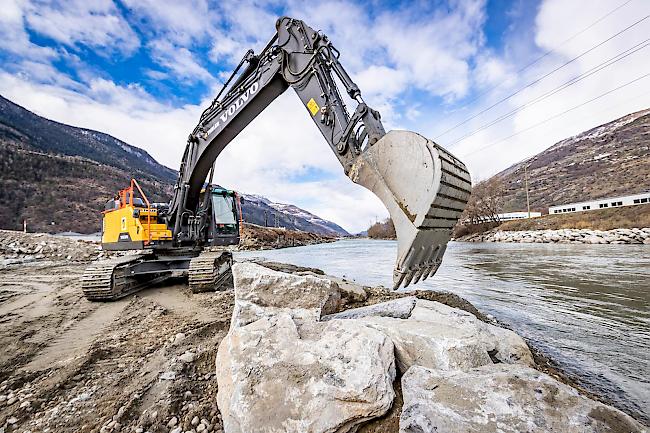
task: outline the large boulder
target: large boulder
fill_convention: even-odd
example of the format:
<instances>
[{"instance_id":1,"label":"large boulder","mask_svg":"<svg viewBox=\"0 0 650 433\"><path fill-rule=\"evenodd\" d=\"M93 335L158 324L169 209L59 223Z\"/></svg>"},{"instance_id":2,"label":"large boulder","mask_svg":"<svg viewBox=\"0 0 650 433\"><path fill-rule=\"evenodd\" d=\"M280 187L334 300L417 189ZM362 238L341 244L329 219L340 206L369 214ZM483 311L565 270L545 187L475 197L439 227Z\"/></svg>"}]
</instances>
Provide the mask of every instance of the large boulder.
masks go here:
<instances>
[{"instance_id":1,"label":"large boulder","mask_svg":"<svg viewBox=\"0 0 650 433\"><path fill-rule=\"evenodd\" d=\"M287 312L297 319L315 321L319 320L322 314L329 314L337 310L340 302L340 292L336 283L328 279L320 278L310 275L299 275L289 274L272 270L254 263L246 262L233 264L233 272L235 291L235 305L230 328L246 325L264 317L268 317L281 312Z\"/></svg>"},{"instance_id":2,"label":"large boulder","mask_svg":"<svg viewBox=\"0 0 650 433\"><path fill-rule=\"evenodd\" d=\"M353 432L364 421L383 415L390 407L394 398L393 383L395 376L393 343L382 333L351 320L333 320L325 322L312 322L294 319L288 312L279 312L275 315L264 317L247 325L232 328L219 347L217 357L218 403L226 433L335 432Z\"/></svg>"},{"instance_id":3,"label":"large boulder","mask_svg":"<svg viewBox=\"0 0 650 433\"><path fill-rule=\"evenodd\" d=\"M458 432L489 433L497 432L510 433L526 432L530 433L563 432L575 433L644 432L644 427L630 417L618 410L582 396L574 389L557 381L545 374L526 366L500 364L464 371L436 371L421 367L413 367L402 377L403 407L400 419L400 433L454 433Z\"/></svg>"},{"instance_id":4,"label":"large boulder","mask_svg":"<svg viewBox=\"0 0 650 433\"><path fill-rule=\"evenodd\" d=\"M395 345L398 368L404 373L413 365L442 370L465 370L498 362L530 365L534 364L531 352L523 339L513 332L481 321L471 313L436 302L418 299L409 317L405 320L386 317L365 317L357 320L389 336Z\"/></svg>"}]
</instances>

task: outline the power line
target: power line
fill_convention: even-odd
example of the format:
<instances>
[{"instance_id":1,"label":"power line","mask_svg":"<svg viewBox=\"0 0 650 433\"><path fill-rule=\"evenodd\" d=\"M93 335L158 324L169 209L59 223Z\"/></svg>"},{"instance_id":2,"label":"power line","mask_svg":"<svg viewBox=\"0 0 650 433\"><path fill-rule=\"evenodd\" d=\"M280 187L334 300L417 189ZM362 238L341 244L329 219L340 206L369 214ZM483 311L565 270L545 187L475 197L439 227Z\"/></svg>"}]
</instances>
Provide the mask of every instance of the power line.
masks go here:
<instances>
[{"instance_id":1,"label":"power line","mask_svg":"<svg viewBox=\"0 0 650 433\"><path fill-rule=\"evenodd\" d=\"M458 138L454 141L448 144L449 146L454 145L472 136L481 131L490 127L539 102L589 77L624 59L629 56L647 47L650 43L650 37L640 43L626 50L590 69L583 73L576 76L557 87L521 105L507 113L502 115L472 131Z\"/></svg>"},{"instance_id":2,"label":"power line","mask_svg":"<svg viewBox=\"0 0 650 433\"><path fill-rule=\"evenodd\" d=\"M547 51L543 54L519 70L514 74L519 74L535 64L567 43L591 28L618 10L630 3L633 0L628 0L611 10L589 25L556 46L552 49ZM498 83L500 84L495 85L480 93L475 97L463 105L461 108L463 108L474 102L486 94L503 85L503 82ZM447 130L437 137L436 138L446 134Z\"/></svg>"},{"instance_id":3,"label":"power line","mask_svg":"<svg viewBox=\"0 0 650 433\"><path fill-rule=\"evenodd\" d=\"M560 113L550 117L529 127L498 140L492 142L480 148L466 154L462 157L473 154L510 139L524 132L526 132L550 121L555 119L583 106L621 89L645 78L650 76L650 72L644 75L639 77L613 89L599 95L589 100L575 106Z\"/></svg>"},{"instance_id":4,"label":"power line","mask_svg":"<svg viewBox=\"0 0 650 433\"><path fill-rule=\"evenodd\" d=\"M647 19L650 15L645 16L622 30L602 41L596 45L585 51L556 68L537 79L518 89L518 90L503 98L486 108L448 129L433 139L437 139L465 124L471 120L486 112L516 95L525 89L537 83L561 69L567 66L582 57L613 39Z\"/></svg>"}]
</instances>

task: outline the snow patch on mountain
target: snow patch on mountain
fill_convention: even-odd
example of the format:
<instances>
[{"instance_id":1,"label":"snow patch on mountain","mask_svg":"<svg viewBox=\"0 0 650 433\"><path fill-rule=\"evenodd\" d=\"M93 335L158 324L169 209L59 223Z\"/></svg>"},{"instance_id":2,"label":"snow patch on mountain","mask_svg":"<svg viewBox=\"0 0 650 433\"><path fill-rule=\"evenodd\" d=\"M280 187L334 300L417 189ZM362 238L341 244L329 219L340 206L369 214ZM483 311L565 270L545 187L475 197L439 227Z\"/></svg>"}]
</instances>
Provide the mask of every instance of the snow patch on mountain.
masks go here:
<instances>
[{"instance_id":1,"label":"snow patch on mountain","mask_svg":"<svg viewBox=\"0 0 650 433\"><path fill-rule=\"evenodd\" d=\"M276 215L278 220L277 224L281 227L335 236L349 236L348 232L334 222L322 218L310 212L291 204L274 202L263 196L255 194L242 194L244 220L257 224L266 224L272 226L276 224Z\"/></svg>"}]
</instances>

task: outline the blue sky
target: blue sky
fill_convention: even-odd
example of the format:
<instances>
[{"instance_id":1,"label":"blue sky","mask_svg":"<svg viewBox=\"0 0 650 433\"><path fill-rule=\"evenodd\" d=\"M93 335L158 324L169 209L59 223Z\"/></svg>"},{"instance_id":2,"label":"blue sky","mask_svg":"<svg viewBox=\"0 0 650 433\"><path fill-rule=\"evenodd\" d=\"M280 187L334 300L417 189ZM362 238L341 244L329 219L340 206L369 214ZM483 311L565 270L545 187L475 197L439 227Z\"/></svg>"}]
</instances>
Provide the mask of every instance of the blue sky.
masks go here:
<instances>
[{"instance_id":1,"label":"blue sky","mask_svg":"<svg viewBox=\"0 0 650 433\"><path fill-rule=\"evenodd\" d=\"M273 34L275 18L284 14L300 18L329 35L342 54L341 61L360 87L367 103L380 111L387 129L410 129L432 138L465 161L475 179L485 178L573 134L650 105L649 80L645 78L532 130L529 126L648 73L648 50L641 46L650 34L650 19L638 21L650 13L650 3L645 0L617 0L585 2L576 0L505 1L465 0L425 2L301 2L289 0L227 2L146 0L99 0L52 2L29 0L2 0L0 11L0 94L46 117L69 124L100 130L147 150L160 162L177 169L188 136L201 112L248 48L261 49ZM290 89L255 120L228 148L217 163L219 182L246 192L261 194L278 201L294 203L356 232L387 213L375 197L349 181ZM633 47L639 50L585 79L541 100L490 127L483 126ZM581 56L532 86L525 86L577 56ZM632 24L630 28L585 55L580 54ZM522 88L516 95L478 115L483 110ZM549 52L532 66L522 68Z\"/></svg>"}]
</instances>

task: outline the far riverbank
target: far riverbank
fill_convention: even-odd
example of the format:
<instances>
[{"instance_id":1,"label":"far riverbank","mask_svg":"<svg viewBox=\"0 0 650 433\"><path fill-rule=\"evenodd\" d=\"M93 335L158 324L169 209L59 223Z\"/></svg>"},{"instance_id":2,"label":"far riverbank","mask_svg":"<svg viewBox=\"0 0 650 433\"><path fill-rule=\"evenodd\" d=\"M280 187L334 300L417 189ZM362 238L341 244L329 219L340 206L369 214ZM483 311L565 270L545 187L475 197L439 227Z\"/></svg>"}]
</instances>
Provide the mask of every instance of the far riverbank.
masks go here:
<instances>
[{"instance_id":1,"label":"far riverbank","mask_svg":"<svg viewBox=\"0 0 650 433\"><path fill-rule=\"evenodd\" d=\"M570 243L593 244L645 244L650 245L650 228L617 229L604 231L600 230L580 229L540 230L508 231L497 229L476 233L460 237L455 241L464 242L493 242L516 243Z\"/></svg>"}]
</instances>

